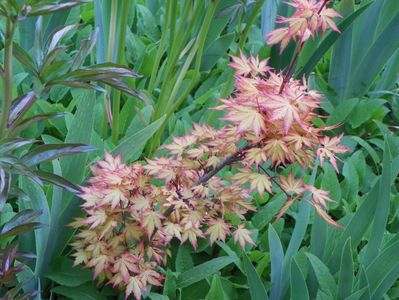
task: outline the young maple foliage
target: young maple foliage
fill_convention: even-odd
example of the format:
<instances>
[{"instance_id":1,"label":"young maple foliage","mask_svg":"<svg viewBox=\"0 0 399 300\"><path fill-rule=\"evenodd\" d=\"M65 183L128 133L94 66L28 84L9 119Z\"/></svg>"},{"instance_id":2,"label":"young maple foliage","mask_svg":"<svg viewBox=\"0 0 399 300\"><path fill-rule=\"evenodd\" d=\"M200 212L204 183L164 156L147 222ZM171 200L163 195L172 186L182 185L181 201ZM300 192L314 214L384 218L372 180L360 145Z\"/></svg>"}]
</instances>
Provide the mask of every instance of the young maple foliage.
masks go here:
<instances>
[{"instance_id":1,"label":"young maple foliage","mask_svg":"<svg viewBox=\"0 0 399 300\"><path fill-rule=\"evenodd\" d=\"M251 203L252 193L262 194L283 191L287 197L287 201L277 217L281 216L293 203L307 192L311 194L311 202L317 213L333 226L338 226L326 212L327 202L331 202L327 192L307 184L300 178L295 178L293 172L286 176L276 174L289 165L298 164L302 167L311 169L317 157L322 165L327 159L338 172L336 153L345 153L347 148L339 144L343 136L330 138L322 133L332 127L316 128L312 122L319 115L314 111L320 108L321 95L315 90L310 89L305 80L285 79L286 75L269 67L266 60L261 61L256 57L245 57L242 52L239 57L233 57L230 66L235 69L236 84L234 93L230 98L221 100L221 105L213 109L224 111L227 125L219 129L204 125L193 124L193 130L184 137L173 137L173 142L161 148L168 150L167 155L128 165L123 163L120 156L114 157L106 153L105 158L92 167L92 175L80 196L84 201L81 208L87 213L86 217L76 219L71 225L78 230L73 243L75 262L94 269L94 278L125 291L126 298L132 295L138 300L150 286L161 286L163 278L159 265L165 265L171 253L169 247L171 240L176 239L182 243L189 242L196 250L199 239L208 238L211 245L217 241L225 242L229 235L244 249L247 244L255 245L250 230L245 227L245 214L256 209ZM327 25L336 30L331 18L339 15L326 6L327 1L304 0L294 0L292 5L297 11L288 20L290 36L294 37L295 18L302 18L300 30L314 34L319 28L324 32ZM242 223L234 226L230 221L229 215L238 216ZM277 176L273 176L264 167L269 162ZM220 170L228 165L232 171L220 174ZM277 29L270 37L274 37L281 31Z\"/></svg>"}]
</instances>

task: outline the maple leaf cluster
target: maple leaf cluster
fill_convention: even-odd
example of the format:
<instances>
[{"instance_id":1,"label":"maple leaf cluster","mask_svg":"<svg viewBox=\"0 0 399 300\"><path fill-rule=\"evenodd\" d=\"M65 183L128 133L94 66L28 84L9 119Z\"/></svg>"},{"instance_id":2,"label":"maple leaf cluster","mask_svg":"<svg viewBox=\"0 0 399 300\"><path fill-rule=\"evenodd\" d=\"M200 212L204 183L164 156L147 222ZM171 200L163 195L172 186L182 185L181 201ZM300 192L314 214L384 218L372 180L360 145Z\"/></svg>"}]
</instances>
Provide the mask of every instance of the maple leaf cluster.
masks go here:
<instances>
[{"instance_id":1,"label":"maple leaf cluster","mask_svg":"<svg viewBox=\"0 0 399 300\"><path fill-rule=\"evenodd\" d=\"M317 213L333 226L338 226L327 213L328 192L307 184L300 178L296 178L292 172L285 176L281 175L288 166L295 165L311 169L316 158L322 164L328 160L338 173L337 155L349 150L340 143L343 135L330 138L322 133L334 127L317 128L313 125L322 97L316 90L310 89L305 80L286 79L284 74L268 66L267 61L252 56L247 59L242 52L239 57L233 57L230 65L235 71L235 90L230 98L221 100L221 105L213 109L223 111L227 125L217 129L206 125L193 124L193 130L185 136L173 138L171 143L160 148L168 154L132 164L122 163L120 156L113 157L106 152L104 160L98 162L92 168L92 175L80 196L84 201L82 208L86 213L85 217L77 219L70 225L79 230L73 243L75 263L94 269L94 278L125 291L126 297L133 294L137 300L152 286L161 286L163 278L160 266L165 265L170 255L170 243L174 239L182 243L189 242L195 250L198 246L198 239L208 239L211 245L217 241L225 242L229 236L244 249L247 243L254 245L250 230L245 227L245 213L255 210L251 202L253 194L284 192L287 197L287 202L276 217L280 218L292 204L306 193L312 194L311 201ZM295 0L293 6L297 8L306 3L313 12L320 1L308 0ZM236 216L241 220L241 224L232 224L232 216ZM231 172L219 172L228 166Z\"/></svg>"},{"instance_id":2,"label":"maple leaf cluster","mask_svg":"<svg viewBox=\"0 0 399 300\"><path fill-rule=\"evenodd\" d=\"M326 32L327 28L330 28L335 31L340 32L333 20L334 18L341 17L341 15L331 8L327 8L327 4L332 0L326 0L322 1L318 0L293 0L287 4L294 7L295 11L291 17L279 17L278 23L283 24L287 24L288 26L276 29L267 35L268 39L267 44L272 45L280 43L280 51L282 52L287 46L290 40L298 40L302 43L309 39L310 37L314 37L321 28L323 34Z\"/></svg>"}]
</instances>

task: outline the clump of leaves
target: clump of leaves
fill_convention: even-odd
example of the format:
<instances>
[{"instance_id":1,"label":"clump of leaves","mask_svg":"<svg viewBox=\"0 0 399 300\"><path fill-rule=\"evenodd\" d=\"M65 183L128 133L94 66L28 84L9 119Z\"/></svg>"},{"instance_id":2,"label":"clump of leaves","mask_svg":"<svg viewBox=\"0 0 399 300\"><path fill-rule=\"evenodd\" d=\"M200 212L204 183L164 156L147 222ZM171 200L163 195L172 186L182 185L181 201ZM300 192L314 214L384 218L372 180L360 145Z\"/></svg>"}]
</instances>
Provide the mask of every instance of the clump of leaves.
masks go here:
<instances>
[{"instance_id":1,"label":"clump of leaves","mask_svg":"<svg viewBox=\"0 0 399 300\"><path fill-rule=\"evenodd\" d=\"M254 208L251 203L251 194L255 192L262 194L281 190L288 196L288 201L277 217L281 216L293 202L308 192L312 194L311 202L321 217L334 226L338 226L326 212L328 198L328 192L307 184L290 173L287 177L279 174L289 166L297 164L304 168L313 168L313 162L317 157L322 164L327 158L338 172L336 153L346 153L347 148L339 144L342 136L330 138L322 133L335 127L316 128L313 124L314 119L320 117L314 111L320 108L321 95L315 90L310 89L305 80L297 80L268 66L266 61L261 61L256 57L246 58L242 53L240 57L234 57L231 65L235 70L236 88L231 98L221 100L222 104L214 109L225 111L228 124L219 129L194 124L194 130L184 137L174 137L172 144L161 147L168 150L168 155L146 160L146 163L123 164L120 157L114 158L106 153L105 159L92 168L93 175L81 196L87 217L77 219L71 226L80 230L73 245L75 249L75 264L83 263L88 267L94 268L94 276L125 291L127 297L132 293L138 300L147 286L160 286L163 278L158 265L167 263L170 241L175 238L182 243L189 241L195 249L199 238L209 238L211 245L216 241L224 242L229 234L244 248L246 243L254 244L250 231L244 227L245 214ZM230 221L233 214L241 219L240 225ZM231 166L231 172L219 173L226 166ZM316 27L324 30L324 23L320 22ZM314 14L322 14L324 5ZM268 162L274 170L267 170ZM316 26L311 21L308 26Z\"/></svg>"}]
</instances>

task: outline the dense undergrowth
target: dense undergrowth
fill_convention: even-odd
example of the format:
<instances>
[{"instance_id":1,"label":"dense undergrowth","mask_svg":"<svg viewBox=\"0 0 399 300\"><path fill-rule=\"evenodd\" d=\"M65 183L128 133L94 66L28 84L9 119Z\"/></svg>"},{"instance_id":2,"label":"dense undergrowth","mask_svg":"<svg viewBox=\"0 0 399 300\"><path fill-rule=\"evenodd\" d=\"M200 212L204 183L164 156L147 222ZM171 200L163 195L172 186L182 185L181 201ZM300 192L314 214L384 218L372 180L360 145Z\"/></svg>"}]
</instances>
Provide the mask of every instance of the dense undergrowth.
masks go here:
<instances>
[{"instance_id":1,"label":"dense undergrowth","mask_svg":"<svg viewBox=\"0 0 399 300\"><path fill-rule=\"evenodd\" d=\"M337 10L340 15L328 13L337 25L313 22L314 35L299 35L281 48L279 36L287 24L276 22L278 16L290 17L296 8L278 0L164 1L160 0L36 1L2 0L0 4L1 51L0 184L0 298L12 299L124 299L126 285L131 284L127 294L153 299L399 299L399 226L397 180L399 169L399 140L397 135L399 116L398 79L399 57L399 2L394 0L288 1ZM307 146L282 148L270 143L294 132L307 131L309 140L300 140ZM105 261L111 247L133 250L135 258ZM306 94L307 108L288 110L280 103L300 99ZM100 241L105 237L112 247L99 243L83 244L100 224ZM120 185L123 180L123 192L106 190L110 197L95 194L110 183ZM106 216L93 213L93 203L108 205ZM75 251L89 247L102 258L88 262L87 252ZM135 207L126 214L127 202L122 193L133 195ZM337 157L333 156L334 137L342 138ZM75 217L92 230L76 231ZM147 270L146 279L134 279L142 270ZM272 102L259 102L259 91ZM141 196L151 194L151 202ZM90 179L90 166L96 177ZM74 261L88 266L74 265Z\"/></svg>"}]
</instances>

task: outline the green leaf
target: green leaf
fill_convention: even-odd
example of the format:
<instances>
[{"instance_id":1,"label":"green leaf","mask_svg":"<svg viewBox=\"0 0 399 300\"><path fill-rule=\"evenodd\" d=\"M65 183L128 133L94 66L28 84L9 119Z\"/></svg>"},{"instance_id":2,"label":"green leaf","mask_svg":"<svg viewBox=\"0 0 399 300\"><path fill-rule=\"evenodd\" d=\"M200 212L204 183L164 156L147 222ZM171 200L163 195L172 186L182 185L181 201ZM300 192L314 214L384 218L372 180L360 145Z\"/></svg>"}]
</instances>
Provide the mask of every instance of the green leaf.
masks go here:
<instances>
[{"instance_id":1,"label":"green leaf","mask_svg":"<svg viewBox=\"0 0 399 300\"><path fill-rule=\"evenodd\" d=\"M321 290L333 297L335 296L337 291L337 287L334 279L326 265L324 265L322 261L317 257L314 255L310 253L305 253L308 258L311 264L314 271L319 284Z\"/></svg>"},{"instance_id":2,"label":"green leaf","mask_svg":"<svg viewBox=\"0 0 399 300\"><path fill-rule=\"evenodd\" d=\"M347 88L348 79L350 75L351 69L352 52L353 30L353 25L346 30L341 35L335 43L334 43L332 51L332 56L330 61L330 65L328 82L338 96L338 103L341 103L345 96L345 92ZM346 17L354 12L354 5L353 1L341 1L339 11L342 16Z\"/></svg>"},{"instance_id":3,"label":"green leaf","mask_svg":"<svg viewBox=\"0 0 399 300\"><path fill-rule=\"evenodd\" d=\"M270 223L280 210L284 204L286 200L286 196L282 193L277 196L272 198L269 202L256 212L254 216L252 218L252 222L255 227L256 228L260 230Z\"/></svg>"},{"instance_id":4,"label":"green leaf","mask_svg":"<svg viewBox=\"0 0 399 300\"><path fill-rule=\"evenodd\" d=\"M270 250L271 268L271 272L270 276L272 285L270 292L270 299L281 299L283 295L282 294L282 274L283 262L284 254L280 239L277 233L270 223L268 233L268 237Z\"/></svg>"},{"instance_id":5,"label":"green leaf","mask_svg":"<svg viewBox=\"0 0 399 300\"><path fill-rule=\"evenodd\" d=\"M228 265L235 261L230 257L226 256L222 257L215 258L211 260L196 266L182 273L178 276L177 283L177 288L182 288L187 287L199 281L204 279L213 274L217 272Z\"/></svg>"},{"instance_id":6,"label":"green leaf","mask_svg":"<svg viewBox=\"0 0 399 300\"><path fill-rule=\"evenodd\" d=\"M384 148L382 166L382 173L380 181L378 196L378 201L376 206L376 210L374 214L373 223L370 237L366 252L363 261L364 265L367 267L376 256L377 256L380 249L388 218L390 207L390 203L391 197L390 197L392 169L391 166L393 161L391 155L390 148L385 136L385 141Z\"/></svg>"},{"instance_id":7,"label":"green leaf","mask_svg":"<svg viewBox=\"0 0 399 300\"><path fill-rule=\"evenodd\" d=\"M208 71L212 69L219 59L220 58L225 55L227 51L232 43L234 39L235 35L234 33L229 33L227 34L222 36L213 42L205 52L202 58L200 70L203 71Z\"/></svg>"},{"instance_id":8,"label":"green leaf","mask_svg":"<svg viewBox=\"0 0 399 300\"><path fill-rule=\"evenodd\" d=\"M341 259L340 269L338 279L338 296L341 300L351 295L352 290L354 281L354 267L352 255L351 239L349 238L346 242L342 250Z\"/></svg>"},{"instance_id":9,"label":"green leaf","mask_svg":"<svg viewBox=\"0 0 399 300\"><path fill-rule=\"evenodd\" d=\"M136 159L141 153L146 143L154 134L159 128L162 124L165 119L165 116L162 117L149 125L143 129L135 133L130 136L124 138L120 143L111 153L113 155L122 155L123 161L127 161L132 159Z\"/></svg>"},{"instance_id":10,"label":"green leaf","mask_svg":"<svg viewBox=\"0 0 399 300\"><path fill-rule=\"evenodd\" d=\"M240 259L235 251L234 251L226 244L219 241L217 241L216 244L220 247L233 259L235 264L239 270L243 273L245 273L243 266Z\"/></svg>"},{"instance_id":11,"label":"green leaf","mask_svg":"<svg viewBox=\"0 0 399 300\"><path fill-rule=\"evenodd\" d=\"M208 293L205 298L205 300L223 300L227 299L226 295L225 295L221 281L220 276L216 275L214 275L213 278L211 285L211 287Z\"/></svg>"},{"instance_id":12,"label":"green leaf","mask_svg":"<svg viewBox=\"0 0 399 300\"><path fill-rule=\"evenodd\" d=\"M259 300L257 299L269 300L268 295L260 277L256 271L256 270L249 259L245 253L244 253L243 257L244 267L246 273L247 279L247 284L248 284L251 297L252 300Z\"/></svg>"},{"instance_id":13,"label":"green leaf","mask_svg":"<svg viewBox=\"0 0 399 300\"><path fill-rule=\"evenodd\" d=\"M151 293L147 296L152 300L169 300L169 297L167 296L155 293Z\"/></svg>"},{"instance_id":14,"label":"green leaf","mask_svg":"<svg viewBox=\"0 0 399 300\"><path fill-rule=\"evenodd\" d=\"M355 108L351 113L348 118L348 121L354 129L358 128L366 122L372 119L372 118L379 108L380 110L386 102L386 100L382 99L367 99L359 102Z\"/></svg>"},{"instance_id":15,"label":"green leaf","mask_svg":"<svg viewBox=\"0 0 399 300\"><path fill-rule=\"evenodd\" d=\"M194 266L193 260L191 256L191 246L188 244L184 244L179 247L178 248L178 252L176 257L175 266L177 272L182 272L186 271L190 269Z\"/></svg>"},{"instance_id":16,"label":"green leaf","mask_svg":"<svg viewBox=\"0 0 399 300\"><path fill-rule=\"evenodd\" d=\"M88 283L88 284L81 285L73 288L65 286L58 286L54 288L51 289L52 292L59 295L66 297L73 300L107 300L107 297L103 296L96 288L92 283Z\"/></svg>"},{"instance_id":17,"label":"green leaf","mask_svg":"<svg viewBox=\"0 0 399 300\"><path fill-rule=\"evenodd\" d=\"M330 191L329 197L336 201L340 201L341 199L341 189L336 172L335 171L331 166L330 164L326 164L323 166L324 172L324 173L322 177L321 187L323 190Z\"/></svg>"},{"instance_id":18,"label":"green leaf","mask_svg":"<svg viewBox=\"0 0 399 300\"><path fill-rule=\"evenodd\" d=\"M165 280L164 283L163 294L167 296L169 299L174 300L176 299L177 283L177 278L175 273L173 273L169 268L166 272Z\"/></svg>"},{"instance_id":19,"label":"green leaf","mask_svg":"<svg viewBox=\"0 0 399 300\"><path fill-rule=\"evenodd\" d=\"M94 124L95 114L92 112L96 102L95 92L91 91L80 92L77 97L73 97L77 100L77 109L70 125L68 129L68 133L65 139L65 143L77 143L90 144ZM62 251L66 245L72 234L73 230L64 226L67 224L80 212L80 202L75 199L72 200L72 195L67 193L63 193L62 206L62 212L58 218L59 229L52 237L55 244L54 249L55 255L60 256ZM68 180L75 183L81 183L87 170L87 153L82 153L69 157L64 157L60 160L62 172L62 176ZM51 257L54 253L48 253Z\"/></svg>"},{"instance_id":20,"label":"green leaf","mask_svg":"<svg viewBox=\"0 0 399 300\"><path fill-rule=\"evenodd\" d=\"M331 112L328 120L327 121L327 125L334 125L339 124L344 122L355 108L359 102L359 98L354 98L352 99L348 99L344 101L346 102L341 103Z\"/></svg>"},{"instance_id":21,"label":"green leaf","mask_svg":"<svg viewBox=\"0 0 399 300\"><path fill-rule=\"evenodd\" d=\"M65 3L49 4L44 4L40 3L40 2L34 5L31 5L28 14L30 16L36 16L48 14L64 10L69 9L75 6L79 5L83 3L87 3L89 1L87 0L76 0L74 1L69 1Z\"/></svg>"},{"instance_id":22,"label":"green leaf","mask_svg":"<svg viewBox=\"0 0 399 300\"><path fill-rule=\"evenodd\" d=\"M87 270L77 267L73 267L73 263L72 260L66 257L58 257L53 260L50 265L45 275L48 278L62 286L69 287L76 287L81 285L89 281L92 281L93 275L91 271Z\"/></svg>"},{"instance_id":23,"label":"green leaf","mask_svg":"<svg viewBox=\"0 0 399 300\"><path fill-rule=\"evenodd\" d=\"M296 219L296 223L289 243L287 249L285 253L283 264L282 281L282 294L284 295L288 289L289 283L289 270L291 265L291 261L292 257L296 254L300 246L305 235L309 220L310 213L312 208L309 202L310 197L310 193L306 193L303 197L299 207L299 213ZM317 161L313 167L313 170L308 183L310 185L314 184L317 171L318 167L318 163Z\"/></svg>"},{"instance_id":24,"label":"green leaf","mask_svg":"<svg viewBox=\"0 0 399 300\"><path fill-rule=\"evenodd\" d=\"M291 295L290 299L293 300L309 300L309 294L305 279L305 278L297 263L295 258L294 257L291 261L290 279L291 289Z\"/></svg>"},{"instance_id":25,"label":"green leaf","mask_svg":"<svg viewBox=\"0 0 399 300\"><path fill-rule=\"evenodd\" d=\"M399 262L399 253L397 250L399 246L399 240L382 251L380 255L374 259L366 269L366 272L370 287L371 294L373 295L378 288L379 288L386 278L388 278L392 273L396 275L398 274Z\"/></svg>"},{"instance_id":26,"label":"green leaf","mask_svg":"<svg viewBox=\"0 0 399 300\"><path fill-rule=\"evenodd\" d=\"M348 85L350 89L347 94L352 97L364 94L369 88L378 74L382 69L389 59L399 47L399 30L396 29L399 27L399 12L387 26L372 45L362 60L356 67L351 75Z\"/></svg>"},{"instance_id":27,"label":"green leaf","mask_svg":"<svg viewBox=\"0 0 399 300\"><path fill-rule=\"evenodd\" d=\"M344 299L345 300L357 300L361 298L367 291L367 287L363 288L355 292L349 296ZM365 298L368 299L370 298Z\"/></svg>"}]
</instances>

